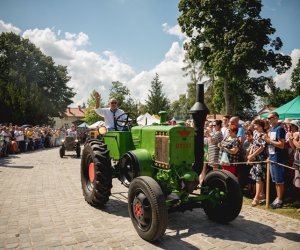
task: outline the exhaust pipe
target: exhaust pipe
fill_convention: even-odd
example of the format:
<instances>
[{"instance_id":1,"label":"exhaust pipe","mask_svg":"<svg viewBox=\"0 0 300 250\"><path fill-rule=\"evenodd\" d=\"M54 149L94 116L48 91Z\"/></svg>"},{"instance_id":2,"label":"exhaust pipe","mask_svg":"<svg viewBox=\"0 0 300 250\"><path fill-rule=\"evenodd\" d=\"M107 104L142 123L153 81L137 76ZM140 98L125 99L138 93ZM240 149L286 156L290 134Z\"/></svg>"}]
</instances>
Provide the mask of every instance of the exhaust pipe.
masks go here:
<instances>
[{"instance_id":1,"label":"exhaust pipe","mask_svg":"<svg viewBox=\"0 0 300 250\"><path fill-rule=\"evenodd\" d=\"M203 167L204 149L204 126L206 119L207 115L209 111L207 107L204 103L204 84L197 84L196 87L196 102L192 107L189 112L192 115L194 123L195 132L194 155L195 159L193 168L195 172L199 175L202 171Z\"/></svg>"}]
</instances>

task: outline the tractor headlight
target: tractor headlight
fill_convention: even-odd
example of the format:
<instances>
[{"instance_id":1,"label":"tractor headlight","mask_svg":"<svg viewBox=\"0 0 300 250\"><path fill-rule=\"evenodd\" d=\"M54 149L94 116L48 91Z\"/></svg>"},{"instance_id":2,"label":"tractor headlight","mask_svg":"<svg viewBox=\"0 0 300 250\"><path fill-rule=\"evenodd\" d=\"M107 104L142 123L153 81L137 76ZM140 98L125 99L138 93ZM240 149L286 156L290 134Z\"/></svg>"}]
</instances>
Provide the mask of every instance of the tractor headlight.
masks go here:
<instances>
[{"instance_id":1,"label":"tractor headlight","mask_svg":"<svg viewBox=\"0 0 300 250\"><path fill-rule=\"evenodd\" d=\"M78 141L78 139L75 139L76 144Z\"/></svg>"},{"instance_id":2,"label":"tractor headlight","mask_svg":"<svg viewBox=\"0 0 300 250\"><path fill-rule=\"evenodd\" d=\"M107 132L107 128L104 126L100 126L102 127L99 127L98 131L100 135L105 135Z\"/></svg>"}]
</instances>

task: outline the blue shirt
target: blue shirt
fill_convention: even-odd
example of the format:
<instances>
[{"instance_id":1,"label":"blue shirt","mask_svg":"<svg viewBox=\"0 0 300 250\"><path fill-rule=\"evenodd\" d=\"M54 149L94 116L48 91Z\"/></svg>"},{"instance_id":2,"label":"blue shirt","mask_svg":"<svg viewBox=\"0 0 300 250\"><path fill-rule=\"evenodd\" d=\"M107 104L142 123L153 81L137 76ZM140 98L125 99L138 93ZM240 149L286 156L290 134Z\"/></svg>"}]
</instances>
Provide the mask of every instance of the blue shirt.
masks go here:
<instances>
[{"instance_id":1,"label":"blue shirt","mask_svg":"<svg viewBox=\"0 0 300 250\"><path fill-rule=\"evenodd\" d=\"M270 160L276 162L282 163L286 160L285 157L286 157L285 152L287 150L276 147L270 144L268 146L269 156ZM271 128L269 133L270 135L270 139L274 141L278 141L281 139L285 139L286 132L284 128L280 125L282 124L277 124L276 126Z\"/></svg>"}]
</instances>

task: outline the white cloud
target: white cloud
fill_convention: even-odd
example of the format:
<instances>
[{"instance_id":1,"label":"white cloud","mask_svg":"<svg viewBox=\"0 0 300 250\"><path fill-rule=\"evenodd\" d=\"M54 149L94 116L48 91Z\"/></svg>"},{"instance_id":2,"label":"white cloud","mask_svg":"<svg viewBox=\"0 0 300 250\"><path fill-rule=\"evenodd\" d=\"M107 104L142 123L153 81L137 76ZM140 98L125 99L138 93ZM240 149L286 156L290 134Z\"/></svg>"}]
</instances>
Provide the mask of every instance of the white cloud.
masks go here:
<instances>
[{"instance_id":1,"label":"white cloud","mask_svg":"<svg viewBox=\"0 0 300 250\"><path fill-rule=\"evenodd\" d=\"M292 66L292 67L284 73L280 75L276 75L274 78L274 80L276 83L277 87L279 87L282 89L286 89L290 87L291 85L291 75L293 71L297 64L300 57L300 49L295 49L291 52Z\"/></svg>"},{"instance_id":2,"label":"white cloud","mask_svg":"<svg viewBox=\"0 0 300 250\"><path fill-rule=\"evenodd\" d=\"M164 23L163 25L162 23L163 30L165 33L176 36L181 40L185 39L187 38L185 34L183 33L182 32L180 27L179 24L177 24L174 26L169 26L168 23Z\"/></svg>"},{"instance_id":3,"label":"white cloud","mask_svg":"<svg viewBox=\"0 0 300 250\"><path fill-rule=\"evenodd\" d=\"M111 86L111 82L116 81L123 82L130 90L132 97L144 103L151 88L151 82L157 72L163 84L163 90L167 97L173 100L177 99L179 95L185 93L188 79L183 77L182 69L184 52L182 46L178 42L174 42L169 50L165 55L164 60L148 71L143 71L137 74L130 65L124 63L113 51L105 51L101 53L90 52L80 48L80 46L90 43L87 35L81 32L77 34L65 32L63 38L60 38L61 30L55 31L52 29L47 28L42 30L38 29L30 29L25 31L22 36L28 39L41 49L42 52L52 57L57 64L67 65L71 79L68 86L73 88L76 93L73 106L81 105L84 101L86 103L92 90L95 89L102 92L103 99L107 100ZM170 34L177 29L168 27Z\"/></svg>"},{"instance_id":4,"label":"white cloud","mask_svg":"<svg viewBox=\"0 0 300 250\"><path fill-rule=\"evenodd\" d=\"M163 91L166 95L171 101L178 99L179 95L185 93L187 86L188 78L184 78L182 69L183 65L184 52L182 46L180 46L178 42L174 42L171 47L169 51L165 55L164 60L152 69L148 71L143 71L138 74L132 79L127 83L127 85L131 91L132 95L137 97L137 99L143 103L147 98L149 91L151 88L151 82L154 78L156 73L158 72L159 78L163 85Z\"/></svg>"},{"instance_id":5,"label":"white cloud","mask_svg":"<svg viewBox=\"0 0 300 250\"><path fill-rule=\"evenodd\" d=\"M60 39L57 35L61 32L55 32L48 28L41 30L37 29L31 30L27 30L23 33L23 37L28 39L41 49L42 52L54 58L55 63L67 66L71 79L68 86L73 88L76 95L74 98L74 106L80 105L84 102L86 103L93 89L95 89L102 92L103 99L107 99L112 81L117 81L126 82L134 77L135 73L132 67L122 62L113 52L105 51L101 54L84 50L80 48L81 46L89 43L89 39L87 35L81 32L78 34L74 34L67 32L64 34L64 38Z\"/></svg>"},{"instance_id":6,"label":"white cloud","mask_svg":"<svg viewBox=\"0 0 300 250\"><path fill-rule=\"evenodd\" d=\"M18 34L22 31L18 28L9 23L4 23L1 19L0 22L0 33L5 32L12 32Z\"/></svg>"}]
</instances>

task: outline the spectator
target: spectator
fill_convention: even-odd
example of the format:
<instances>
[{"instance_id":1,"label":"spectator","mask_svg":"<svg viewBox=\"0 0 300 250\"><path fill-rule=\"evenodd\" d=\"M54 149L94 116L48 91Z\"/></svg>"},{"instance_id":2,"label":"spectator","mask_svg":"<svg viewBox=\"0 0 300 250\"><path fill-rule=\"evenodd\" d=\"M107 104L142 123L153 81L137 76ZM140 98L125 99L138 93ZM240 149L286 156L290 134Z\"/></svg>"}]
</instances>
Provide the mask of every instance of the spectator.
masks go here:
<instances>
[{"instance_id":1,"label":"spectator","mask_svg":"<svg viewBox=\"0 0 300 250\"><path fill-rule=\"evenodd\" d=\"M222 118L222 126L221 130L223 138L225 138L230 134L228 133L229 119L230 117L226 115Z\"/></svg>"},{"instance_id":2,"label":"spectator","mask_svg":"<svg viewBox=\"0 0 300 250\"><path fill-rule=\"evenodd\" d=\"M291 131L293 131L294 132L289 135L289 143L293 145L292 146L294 149L294 159L293 166L295 170L293 183L296 189L295 192L298 199L298 200L294 203L298 205L298 207L297 211L300 212L299 204L300 200L299 201L300 195L300 148L300 121L294 120L292 120L291 123Z\"/></svg>"},{"instance_id":3,"label":"spectator","mask_svg":"<svg viewBox=\"0 0 300 250\"><path fill-rule=\"evenodd\" d=\"M223 136L221 130L222 122L221 120L217 120L213 122L212 122L209 130L206 130L206 136L208 140L208 160L210 164L212 164L213 169L215 170L219 168L218 161L219 163L219 154L220 148L219 150L218 144L223 140Z\"/></svg>"},{"instance_id":4,"label":"spectator","mask_svg":"<svg viewBox=\"0 0 300 250\"><path fill-rule=\"evenodd\" d=\"M230 118L229 123L229 124L234 125L238 127L237 137L240 143L240 148L238 154L238 161L243 163L244 159L245 152L243 152L243 146L245 139L245 130L241 124L240 125L240 120L239 116L234 116ZM236 166L237 175L241 188L243 189L246 184L248 176L248 172L249 168L244 164L240 164Z\"/></svg>"},{"instance_id":5,"label":"spectator","mask_svg":"<svg viewBox=\"0 0 300 250\"><path fill-rule=\"evenodd\" d=\"M277 112L272 112L268 114L268 119L271 126L269 133L269 135L263 134L262 139L268 143L268 148L269 156L271 163L270 169L272 180L275 184L277 197L276 198L271 205L272 209L282 208L283 204L284 186L284 167L276 163L284 164L286 162L287 158L284 147L285 143L285 137L286 133L283 127L279 122L279 116Z\"/></svg>"},{"instance_id":6,"label":"spectator","mask_svg":"<svg viewBox=\"0 0 300 250\"><path fill-rule=\"evenodd\" d=\"M31 151L34 150L34 139L33 141L34 137L33 139L34 133L33 128L27 128L26 136L28 141L27 147L27 151Z\"/></svg>"},{"instance_id":7,"label":"spectator","mask_svg":"<svg viewBox=\"0 0 300 250\"><path fill-rule=\"evenodd\" d=\"M2 136L4 141L2 148L2 156L5 157L8 155L8 146L10 142L10 134L7 127L5 126L4 126L1 133Z\"/></svg>"},{"instance_id":8,"label":"spectator","mask_svg":"<svg viewBox=\"0 0 300 250\"><path fill-rule=\"evenodd\" d=\"M256 206L261 202L265 200L264 184L266 177L266 165L265 161L267 157L266 150L266 143L262 138L262 137L265 133L264 128L265 124L263 120L255 120L254 123L254 129L256 130L250 150L247 158L248 162L258 162L253 164L253 166L250 171L250 175L252 179L256 182L255 195L255 196L251 204L252 206Z\"/></svg>"},{"instance_id":9,"label":"spectator","mask_svg":"<svg viewBox=\"0 0 300 250\"><path fill-rule=\"evenodd\" d=\"M238 153L240 149L240 142L237 137L238 127L234 125L230 125L229 128L229 136L228 136L222 140L222 142L218 145L220 149L219 156L219 161L222 165L222 168L231 172L235 175L237 175L237 173L236 166L233 164L239 161L239 155ZM227 155L228 159L227 163L222 160L222 155Z\"/></svg>"}]
</instances>

